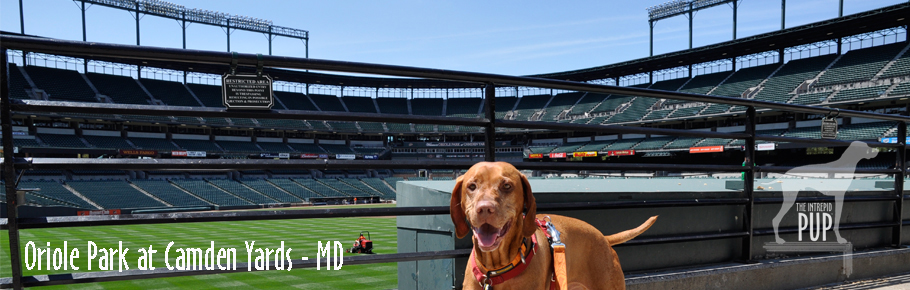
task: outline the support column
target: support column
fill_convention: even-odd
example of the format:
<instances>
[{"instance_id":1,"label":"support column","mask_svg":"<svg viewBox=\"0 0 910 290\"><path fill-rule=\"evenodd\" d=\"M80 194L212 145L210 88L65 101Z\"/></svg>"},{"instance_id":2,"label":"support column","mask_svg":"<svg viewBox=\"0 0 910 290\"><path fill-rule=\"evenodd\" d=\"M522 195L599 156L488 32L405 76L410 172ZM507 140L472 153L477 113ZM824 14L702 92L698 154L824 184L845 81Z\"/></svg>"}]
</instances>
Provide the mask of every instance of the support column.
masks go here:
<instances>
[{"instance_id":1,"label":"support column","mask_svg":"<svg viewBox=\"0 0 910 290\"><path fill-rule=\"evenodd\" d=\"M747 110L746 115L745 133L750 136L746 138L744 151L745 155L745 166L752 168L744 171L743 186L744 195L749 199L745 206L743 214L743 229L749 234L745 237L743 237L741 259L745 261L752 261L752 250L754 230L753 225L754 191L754 186L755 170L754 166L755 162L755 139L756 111L754 107L750 106Z\"/></svg>"},{"instance_id":2,"label":"support column","mask_svg":"<svg viewBox=\"0 0 910 290\"><path fill-rule=\"evenodd\" d=\"M784 30L785 28L785 22L786 0L781 0L781 28L779 29Z\"/></svg>"},{"instance_id":3,"label":"support column","mask_svg":"<svg viewBox=\"0 0 910 290\"><path fill-rule=\"evenodd\" d=\"M140 18L139 3L137 0L135 8L136 32L136 45L139 46L140 44Z\"/></svg>"},{"instance_id":4,"label":"support column","mask_svg":"<svg viewBox=\"0 0 910 290\"><path fill-rule=\"evenodd\" d=\"M226 26L227 44L227 52L231 52L230 43L230 37L231 33L230 28L230 19L227 19L226 22Z\"/></svg>"},{"instance_id":5,"label":"support column","mask_svg":"<svg viewBox=\"0 0 910 290\"><path fill-rule=\"evenodd\" d=\"M485 161L496 161L495 154L495 85L492 83L487 83L485 86L484 108L486 117L489 121L485 130Z\"/></svg>"},{"instance_id":6,"label":"support column","mask_svg":"<svg viewBox=\"0 0 910 290\"><path fill-rule=\"evenodd\" d=\"M653 41L654 28L655 22L653 21L649 21L650 31L650 36L649 40L650 46L650 52L649 56L653 56L654 55L653 48Z\"/></svg>"},{"instance_id":7,"label":"support column","mask_svg":"<svg viewBox=\"0 0 910 290\"><path fill-rule=\"evenodd\" d=\"M85 13L86 9L84 0L81 3L82 30L83 42L87 41L86 24L86 17ZM83 58L84 69L83 73L87 73L88 72L87 67L88 60L87 58Z\"/></svg>"},{"instance_id":8,"label":"support column","mask_svg":"<svg viewBox=\"0 0 910 290\"><path fill-rule=\"evenodd\" d=\"M735 40L737 39L737 20L738 4L739 0L733 0L732 4L733 10L733 32L732 39Z\"/></svg>"},{"instance_id":9,"label":"support column","mask_svg":"<svg viewBox=\"0 0 910 290\"><path fill-rule=\"evenodd\" d=\"M845 1L841 0L839 2L839 12L838 17L843 17L844 6L844 2Z\"/></svg>"},{"instance_id":10,"label":"support column","mask_svg":"<svg viewBox=\"0 0 910 290\"><path fill-rule=\"evenodd\" d=\"M892 234L892 246L900 248L902 243L901 239L902 235L903 219L904 187L906 164L906 150L907 124L904 122L897 122L898 129L897 140L901 146L896 148L896 168L900 169L900 172L895 175L894 187L897 194L897 199L895 202L895 208L894 213L897 224L893 227Z\"/></svg>"},{"instance_id":11,"label":"support column","mask_svg":"<svg viewBox=\"0 0 910 290\"><path fill-rule=\"evenodd\" d=\"M23 0L19 0L19 6L20 26L20 33L24 35L25 34L24 21L24 17ZM22 60L23 66L27 65L27 53L26 51L22 51Z\"/></svg>"},{"instance_id":12,"label":"support column","mask_svg":"<svg viewBox=\"0 0 910 290\"><path fill-rule=\"evenodd\" d=\"M10 258L13 289L22 289L22 265L20 253L20 243L18 223L18 197L16 182L16 176L14 160L14 147L12 134L11 107L9 89L8 49L0 49L0 68L4 73L0 81L0 114L2 114L2 119L0 119L0 128L2 128L3 146L3 176L5 184L7 209L8 230L10 253Z\"/></svg>"},{"instance_id":13,"label":"support column","mask_svg":"<svg viewBox=\"0 0 910 290\"><path fill-rule=\"evenodd\" d=\"M688 15L689 21L689 49L693 49L693 24L694 12L692 9L693 7L691 1L689 4L689 11Z\"/></svg>"}]
</instances>

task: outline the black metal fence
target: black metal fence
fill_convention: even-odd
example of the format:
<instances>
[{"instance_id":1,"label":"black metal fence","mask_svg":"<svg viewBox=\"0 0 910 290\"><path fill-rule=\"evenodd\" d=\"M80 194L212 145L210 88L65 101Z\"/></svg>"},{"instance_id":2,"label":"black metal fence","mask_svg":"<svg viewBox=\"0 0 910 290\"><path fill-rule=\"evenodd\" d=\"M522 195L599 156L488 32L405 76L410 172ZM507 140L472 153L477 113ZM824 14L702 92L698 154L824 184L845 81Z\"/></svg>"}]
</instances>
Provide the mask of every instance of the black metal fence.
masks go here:
<instances>
[{"instance_id":1,"label":"black metal fence","mask_svg":"<svg viewBox=\"0 0 910 290\"><path fill-rule=\"evenodd\" d=\"M188 169L393 169L399 168L466 169L474 163L457 161L307 160L192 160L170 159L145 160L125 159L15 158L13 154L12 113L50 112L168 116L231 117L238 118L364 121L473 126L485 127L485 160L495 161L494 139L496 127L685 136L745 140L744 153L749 160L755 160L755 140L843 146L849 145L851 141L811 139L756 135L756 108L825 115L833 114L835 109L736 98L583 83L560 80L327 60L247 54L92 43L2 35L0 39L0 56L4 77L0 82L0 89L4 154L2 164L6 185L8 218L0 221L0 227L8 229L12 278L0 278L0 286L19 289L23 287L227 273L223 271L146 271L100 272L23 276L21 265L19 229L139 224L319 218L339 217L448 214L448 207L410 207L359 209L291 210L284 211L141 214L114 217L104 216L18 218L15 170L38 169L117 169L129 170ZM90 58L97 57L203 64L231 64L233 60L240 66L319 70L444 80L483 84L485 89L485 118L466 118L364 113L348 113L282 110L260 111L230 111L214 108L85 103L29 100L13 100L9 99L8 49ZM601 125L589 125L495 119L495 86L524 86L599 93L628 95L747 106L745 133L729 133ZM793 167L709 164L699 165L666 164L563 163L515 162L518 169L578 170L582 169L607 170L745 172L743 197L705 200L622 201L545 204L538 207L540 211L645 207L743 205L742 230L711 233L695 233L637 239L626 244L635 245L734 238L742 238L741 261L751 260L753 236L774 234L771 229L753 229L753 206L757 203L776 203L781 199L755 199L753 193L755 172L785 172ZM838 116L867 118L898 122L898 144L868 143L873 146L897 148L893 169L864 169L856 172L891 174L895 176L894 193L882 196L850 197L846 201L894 201L894 222L851 224L841 224L844 229L889 227L893 229L891 246L900 246L901 227L910 223L902 220L902 202L909 197L902 193L906 167L906 124L910 117L846 110L836 110ZM345 265L468 257L469 250L443 251L344 257ZM294 261L294 267L313 267L313 261ZM781 233L794 232L797 228L781 228ZM818 198L800 198L799 201L814 201Z\"/></svg>"}]
</instances>

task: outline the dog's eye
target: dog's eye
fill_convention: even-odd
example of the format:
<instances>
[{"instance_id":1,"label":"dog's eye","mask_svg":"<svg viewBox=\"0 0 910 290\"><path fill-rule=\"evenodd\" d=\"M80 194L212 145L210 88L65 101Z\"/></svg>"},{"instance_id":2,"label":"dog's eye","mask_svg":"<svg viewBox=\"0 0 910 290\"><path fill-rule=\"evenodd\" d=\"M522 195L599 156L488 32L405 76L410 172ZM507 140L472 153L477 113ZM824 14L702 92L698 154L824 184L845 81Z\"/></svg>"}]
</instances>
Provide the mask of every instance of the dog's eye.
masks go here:
<instances>
[{"instance_id":1,"label":"dog's eye","mask_svg":"<svg viewBox=\"0 0 910 290\"><path fill-rule=\"evenodd\" d=\"M505 184L501 187L505 190L510 190L512 189L512 185L507 183Z\"/></svg>"},{"instance_id":2,"label":"dog's eye","mask_svg":"<svg viewBox=\"0 0 910 290\"><path fill-rule=\"evenodd\" d=\"M474 191L476 188L476 184L470 184L468 187L469 190Z\"/></svg>"}]
</instances>

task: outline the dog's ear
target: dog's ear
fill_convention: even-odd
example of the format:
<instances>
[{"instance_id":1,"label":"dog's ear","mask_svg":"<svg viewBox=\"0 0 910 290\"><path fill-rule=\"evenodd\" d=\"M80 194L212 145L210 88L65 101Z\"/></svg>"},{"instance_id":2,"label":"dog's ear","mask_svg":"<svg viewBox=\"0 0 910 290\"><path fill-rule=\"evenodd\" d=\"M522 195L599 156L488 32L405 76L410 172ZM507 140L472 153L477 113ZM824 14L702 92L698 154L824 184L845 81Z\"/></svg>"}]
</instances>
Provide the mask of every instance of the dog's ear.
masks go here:
<instances>
[{"instance_id":1,"label":"dog's ear","mask_svg":"<svg viewBox=\"0 0 910 290\"><path fill-rule=\"evenodd\" d=\"M462 190L463 176L459 176L452 193L450 205L450 213L455 229L455 234L459 239L464 237L468 233L469 229L466 220L466 216L464 208L462 204Z\"/></svg>"},{"instance_id":2,"label":"dog's ear","mask_svg":"<svg viewBox=\"0 0 910 290\"><path fill-rule=\"evenodd\" d=\"M522 183L524 198L524 205L526 212L523 223L522 236L526 237L534 234L538 227L535 221L536 219L536 201L534 197L528 180L524 174L520 174Z\"/></svg>"}]
</instances>

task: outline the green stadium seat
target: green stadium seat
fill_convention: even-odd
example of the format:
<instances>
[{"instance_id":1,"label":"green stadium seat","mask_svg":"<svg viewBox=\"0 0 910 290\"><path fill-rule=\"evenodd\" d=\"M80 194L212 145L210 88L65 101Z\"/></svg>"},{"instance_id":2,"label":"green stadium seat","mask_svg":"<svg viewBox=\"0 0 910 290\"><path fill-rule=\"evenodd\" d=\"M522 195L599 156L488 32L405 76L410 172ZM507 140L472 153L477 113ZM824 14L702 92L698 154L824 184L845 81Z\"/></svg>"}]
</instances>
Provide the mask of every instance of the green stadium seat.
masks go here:
<instances>
[{"instance_id":1,"label":"green stadium seat","mask_svg":"<svg viewBox=\"0 0 910 290\"><path fill-rule=\"evenodd\" d=\"M344 96L340 99L346 106L349 112L375 113L377 112L375 104L373 103L373 99L369 97L360 97L348 96Z\"/></svg>"},{"instance_id":2,"label":"green stadium seat","mask_svg":"<svg viewBox=\"0 0 910 290\"><path fill-rule=\"evenodd\" d=\"M138 187L175 207L185 207L206 206L210 206L210 204L200 199L181 190L173 185L169 182L164 180L132 180L131 182Z\"/></svg>"},{"instance_id":3,"label":"green stadium seat","mask_svg":"<svg viewBox=\"0 0 910 290\"><path fill-rule=\"evenodd\" d=\"M177 186L213 204L220 206L235 206L252 205L252 203L225 192L217 188L211 184L203 180L185 179L174 179L170 181Z\"/></svg>"},{"instance_id":4,"label":"green stadium seat","mask_svg":"<svg viewBox=\"0 0 910 290\"><path fill-rule=\"evenodd\" d=\"M340 100L337 96L329 95L313 94L309 94L310 98L321 111L331 111L344 112L346 111Z\"/></svg>"},{"instance_id":5,"label":"green stadium seat","mask_svg":"<svg viewBox=\"0 0 910 290\"><path fill-rule=\"evenodd\" d=\"M105 209L124 209L147 208L155 208L166 207L166 205L150 197L130 186L128 182L121 180L107 180L103 181L87 180L73 180L66 183L80 193Z\"/></svg>"},{"instance_id":6,"label":"green stadium seat","mask_svg":"<svg viewBox=\"0 0 910 290\"><path fill-rule=\"evenodd\" d=\"M34 66L25 66L26 72L38 88L43 90L47 93L50 100L89 102L99 102L95 97L95 93L82 77L79 72L71 70Z\"/></svg>"},{"instance_id":7,"label":"green stadium seat","mask_svg":"<svg viewBox=\"0 0 910 290\"><path fill-rule=\"evenodd\" d=\"M821 76L815 86L823 86L870 80L876 74L890 61L896 57L906 44L902 42L849 51L845 54L830 68Z\"/></svg>"},{"instance_id":8,"label":"green stadium seat","mask_svg":"<svg viewBox=\"0 0 910 290\"><path fill-rule=\"evenodd\" d=\"M202 105L194 98L182 83L150 79L141 79L139 80L152 96L168 105L175 106L189 106L198 107Z\"/></svg>"},{"instance_id":9,"label":"green stadium seat","mask_svg":"<svg viewBox=\"0 0 910 290\"><path fill-rule=\"evenodd\" d=\"M280 189L275 185L263 179L242 179L239 181L260 193L261 193L271 198L279 201L285 203L301 203L305 201L304 198L298 197L294 195Z\"/></svg>"},{"instance_id":10,"label":"green stadium seat","mask_svg":"<svg viewBox=\"0 0 910 290\"><path fill-rule=\"evenodd\" d=\"M136 80L130 77L93 73L86 73L85 75L93 84L100 94L110 97L113 102L125 104L139 104L146 105L150 104L147 93L137 84Z\"/></svg>"}]
</instances>

